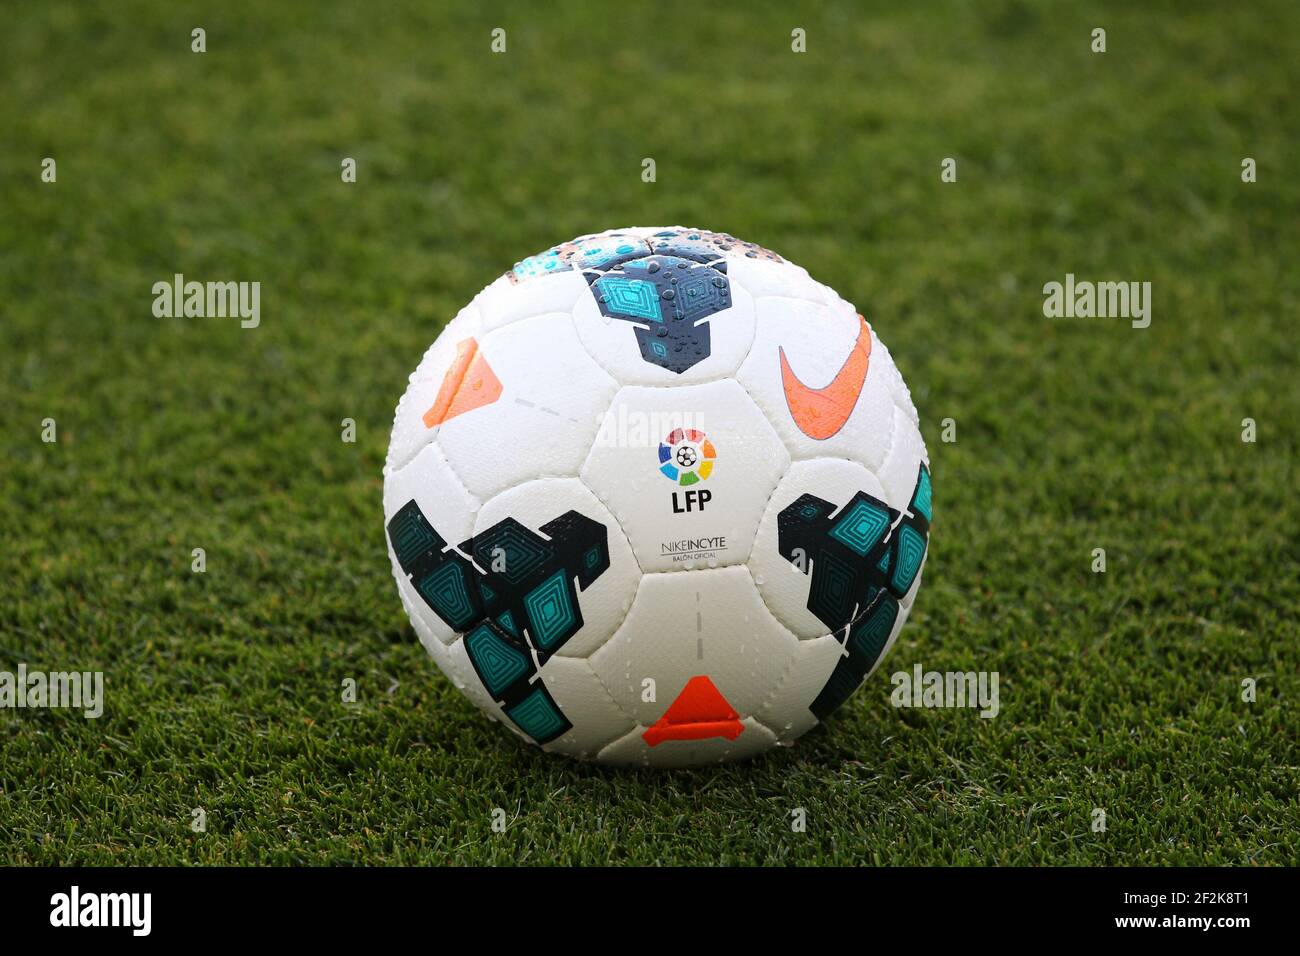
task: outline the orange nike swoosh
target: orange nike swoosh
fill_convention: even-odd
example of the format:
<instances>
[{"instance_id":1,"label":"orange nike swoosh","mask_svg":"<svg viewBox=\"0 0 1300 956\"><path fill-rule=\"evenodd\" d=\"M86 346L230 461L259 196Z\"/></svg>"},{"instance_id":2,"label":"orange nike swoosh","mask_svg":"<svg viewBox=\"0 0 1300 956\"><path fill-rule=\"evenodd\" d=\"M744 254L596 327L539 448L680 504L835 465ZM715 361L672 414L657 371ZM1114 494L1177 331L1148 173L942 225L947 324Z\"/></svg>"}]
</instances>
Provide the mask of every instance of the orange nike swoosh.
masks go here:
<instances>
[{"instance_id":1,"label":"orange nike swoosh","mask_svg":"<svg viewBox=\"0 0 1300 956\"><path fill-rule=\"evenodd\" d=\"M819 389L810 388L800 381L791 368L782 347L780 353L783 389L791 415L799 429L810 438L824 440L836 434L848 420L858 400L868 371L871 348L871 332L865 320L859 313L860 328L857 339L845 362L829 384Z\"/></svg>"}]
</instances>

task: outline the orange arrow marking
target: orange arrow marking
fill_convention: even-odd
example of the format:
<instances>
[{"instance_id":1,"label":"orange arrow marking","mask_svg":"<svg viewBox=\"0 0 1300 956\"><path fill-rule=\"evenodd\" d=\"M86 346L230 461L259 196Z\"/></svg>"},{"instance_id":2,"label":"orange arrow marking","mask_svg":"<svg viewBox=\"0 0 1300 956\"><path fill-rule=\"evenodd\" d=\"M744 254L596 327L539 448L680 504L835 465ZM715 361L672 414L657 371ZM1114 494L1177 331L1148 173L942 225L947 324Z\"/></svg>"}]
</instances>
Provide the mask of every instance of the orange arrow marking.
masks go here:
<instances>
[{"instance_id":1,"label":"orange arrow marking","mask_svg":"<svg viewBox=\"0 0 1300 956\"><path fill-rule=\"evenodd\" d=\"M434 403L424 414L422 419L427 428L432 428L452 418L497 401L502 393L502 384L481 353L474 337L458 343L456 357L445 375Z\"/></svg>"},{"instance_id":2,"label":"orange arrow marking","mask_svg":"<svg viewBox=\"0 0 1300 956\"><path fill-rule=\"evenodd\" d=\"M661 718L643 733L643 738L651 748L669 740L692 740L722 737L733 740L745 729L738 715L708 676L693 676Z\"/></svg>"}]
</instances>

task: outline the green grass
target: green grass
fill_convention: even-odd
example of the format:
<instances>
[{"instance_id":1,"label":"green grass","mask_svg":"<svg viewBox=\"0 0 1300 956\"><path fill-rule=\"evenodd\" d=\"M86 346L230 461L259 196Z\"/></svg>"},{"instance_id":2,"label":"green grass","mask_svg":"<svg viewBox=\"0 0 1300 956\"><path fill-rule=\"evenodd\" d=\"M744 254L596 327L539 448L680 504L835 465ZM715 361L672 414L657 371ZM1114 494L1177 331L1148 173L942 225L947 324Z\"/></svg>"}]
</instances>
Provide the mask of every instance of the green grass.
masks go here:
<instances>
[{"instance_id":1,"label":"green grass","mask_svg":"<svg viewBox=\"0 0 1300 956\"><path fill-rule=\"evenodd\" d=\"M0 56L0 667L105 670L108 710L98 722L63 711L0 710L0 861L15 863L810 863L1293 864L1300 862L1298 382L1300 68L1296 4L1065 5L997 0L910 11L904 5L646 4L329 7L312 4L27 4L7 15ZM886 665L824 728L759 762L683 774L580 766L526 747L481 717L424 656L401 610L384 552L380 475L393 408L424 348L465 301L518 258L576 234L619 225L682 223L728 231L782 252L864 309L912 386L936 474L936 534L916 610ZM150 285L173 274L262 281L262 325L153 319ZM1154 323L1044 319L1040 288L1065 275L1153 282ZM891 708L887 673L924 667L1000 672L1002 714ZM359 183L340 183L341 157L359 160ZM1107 27L1109 53L1089 52L1092 27ZM488 52L494 26L508 29L508 54ZM208 53L188 52L192 27L207 28ZM958 158L958 183L940 183L939 161ZM341 681L357 679L359 703L340 704ZM808 30L808 53L790 52L792 27ZM189 572L193 547L207 549L208 573ZM1244 156L1258 160L1259 182L1239 181ZM57 184L39 182L44 156L57 159ZM1258 443L1240 441L1242 418L1258 421ZM357 420L358 442L339 441L342 418ZM1108 553L1107 574L1089 572L1094 547ZM193 807L207 810L207 833L190 832ZM40 441L45 417L58 420L58 443ZM807 808L807 833L790 831L794 807ZM658 182L640 181L645 156L657 159ZM941 419L956 420L957 443L940 441ZM1258 680L1257 702L1240 700L1245 677ZM1093 808L1107 811L1107 832L1090 831ZM494 807L507 811L507 832L491 831Z\"/></svg>"}]
</instances>

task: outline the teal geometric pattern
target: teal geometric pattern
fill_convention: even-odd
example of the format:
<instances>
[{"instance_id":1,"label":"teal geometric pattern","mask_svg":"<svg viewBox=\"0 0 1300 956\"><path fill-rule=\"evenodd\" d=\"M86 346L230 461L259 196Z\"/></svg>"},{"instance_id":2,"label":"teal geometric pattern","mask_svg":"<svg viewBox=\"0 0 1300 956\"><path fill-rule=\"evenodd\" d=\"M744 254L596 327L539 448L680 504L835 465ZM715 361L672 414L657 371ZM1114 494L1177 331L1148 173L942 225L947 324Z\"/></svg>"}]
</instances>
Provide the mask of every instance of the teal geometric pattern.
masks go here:
<instances>
[{"instance_id":1,"label":"teal geometric pattern","mask_svg":"<svg viewBox=\"0 0 1300 956\"><path fill-rule=\"evenodd\" d=\"M899 607L898 602L891 597L887 596L875 604L874 609L860 618L852 627L847 644L850 661L855 661L864 675L870 670L884 649L897 618Z\"/></svg>"},{"instance_id":2,"label":"teal geometric pattern","mask_svg":"<svg viewBox=\"0 0 1300 956\"><path fill-rule=\"evenodd\" d=\"M913 511L924 517L927 522L932 522L932 494L930 474L923 464L921 474L914 493L911 506Z\"/></svg>"},{"instance_id":3,"label":"teal geometric pattern","mask_svg":"<svg viewBox=\"0 0 1300 956\"><path fill-rule=\"evenodd\" d=\"M596 281L595 288L608 312L619 317L628 317L657 322L663 322L657 291L653 283L641 280L621 277L607 276Z\"/></svg>"},{"instance_id":4,"label":"teal geometric pattern","mask_svg":"<svg viewBox=\"0 0 1300 956\"><path fill-rule=\"evenodd\" d=\"M620 262L649 255L650 249L644 240L633 236L612 235L579 239L552 248L518 262L507 276L514 283L536 278L543 275L590 269L607 269Z\"/></svg>"},{"instance_id":5,"label":"teal geometric pattern","mask_svg":"<svg viewBox=\"0 0 1300 956\"><path fill-rule=\"evenodd\" d=\"M914 585L926 553L929 538L932 490L929 471L924 464L919 467L909 510L901 514L865 492L860 491L841 507L810 494L801 496L778 514L778 551L799 570L810 575L807 608L845 643L845 653L810 709L821 720L846 700L878 660L899 613L899 603Z\"/></svg>"},{"instance_id":6,"label":"teal geometric pattern","mask_svg":"<svg viewBox=\"0 0 1300 956\"><path fill-rule=\"evenodd\" d=\"M390 522L388 528L391 542L398 561L403 566L431 549L441 550L446 544L432 528L417 509L413 512L401 511Z\"/></svg>"},{"instance_id":7,"label":"teal geometric pattern","mask_svg":"<svg viewBox=\"0 0 1300 956\"><path fill-rule=\"evenodd\" d=\"M905 595L914 580L923 560L926 548L926 538L912 526L904 525L899 529L898 563L895 567L891 583L894 591Z\"/></svg>"},{"instance_id":8,"label":"teal geometric pattern","mask_svg":"<svg viewBox=\"0 0 1300 956\"><path fill-rule=\"evenodd\" d=\"M497 617L497 623L510 634L517 638L521 636L513 617L513 613L508 610Z\"/></svg>"},{"instance_id":9,"label":"teal geometric pattern","mask_svg":"<svg viewBox=\"0 0 1300 956\"><path fill-rule=\"evenodd\" d=\"M608 268L617 263L649 254L649 247L644 241L633 237L608 236L587 240L578 240L575 244L576 253L574 259L576 265L579 269Z\"/></svg>"},{"instance_id":10,"label":"teal geometric pattern","mask_svg":"<svg viewBox=\"0 0 1300 956\"><path fill-rule=\"evenodd\" d=\"M808 709L821 721L846 701L862 682L863 677L841 659L833 670L827 682Z\"/></svg>"},{"instance_id":11,"label":"teal geometric pattern","mask_svg":"<svg viewBox=\"0 0 1300 956\"><path fill-rule=\"evenodd\" d=\"M828 548L822 550L817 557L817 567L811 581L808 605L820 619L849 621L860 598L859 592L860 574L854 561L838 551Z\"/></svg>"},{"instance_id":12,"label":"teal geometric pattern","mask_svg":"<svg viewBox=\"0 0 1300 956\"><path fill-rule=\"evenodd\" d=\"M528 278L535 278L542 275L571 271L571 267L561 259L557 250L553 249L534 256L530 256L515 264L512 273L515 281Z\"/></svg>"},{"instance_id":13,"label":"teal geometric pattern","mask_svg":"<svg viewBox=\"0 0 1300 956\"><path fill-rule=\"evenodd\" d=\"M506 709L505 713L524 733L538 741L549 741L559 736L572 726L543 687L539 685L518 703Z\"/></svg>"},{"instance_id":14,"label":"teal geometric pattern","mask_svg":"<svg viewBox=\"0 0 1300 956\"><path fill-rule=\"evenodd\" d=\"M557 641L571 631L574 621L574 608L570 603L565 573L562 568L525 596L524 603L528 613L530 632L541 647L550 651Z\"/></svg>"},{"instance_id":15,"label":"teal geometric pattern","mask_svg":"<svg viewBox=\"0 0 1300 956\"><path fill-rule=\"evenodd\" d=\"M734 236L702 230L668 229L654 234L649 241L638 236L616 233L583 237L560 244L517 263L506 275L510 282L516 284L554 273L596 270L607 271L620 264L646 258L653 252L703 263L715 261L730 253L779 263L784 261L780 256L756 244L738 240Z\"/></svg>"},{"instance_id":16,"label":"teal geometric pattern","mask_svg":"<svg viewBox=\"0 0 1300 956\"><path fill-rule=\"evenodd\" d=\"M563 733L570 725L537 676L541 665L584 626L577 591L586 589L610 567L605 525L570 510L534 531L509 517L453 548L433 529L413 499L389 519L389 537L400 566L427 605L452 628L464 635L466 652L484 688L522 730L542 745Z\"/></svg>"},{"instance_id":17,"label":"teal geometric pattern","mask_svg":"<svg viewBox=\"0 0 1300 956\"><path fill-rule=\"evenodd\" d=\"M707 256L703 262L689 257L663 254L658 250L669 248L662 244L653 255L615 265L608 272L586 274L601 313L608 318L653 323L649 328L639 324L634 328L635 338L644 360L680 374L709 356L711 349L710 323L702 321L731 307L731 299L726 260L716 255Z\"/></svg>"},{"instance_id":18,"label":"teal geometric pattern","mask_svg":"<svg viewBox=\"0 0 1300 956\"><path fill-rule=\"evenodd\" d=\"M464 636L466 650L476 670L483 679L485 687L494 698L502 695L509 686L529 671L531 663L526 652L499 636L492 626L484 621Z\"/></svg>"},{"instance_id":19,"label":"teal geometric pattern","mask_svg":"<svg viewBox=\"0 0 1300 956\"><path fill-rule=\"evenodd\" d=\"M821 719L838 708L859 685L877 661L887 642L898 615L899 605L892 597L885 596L851 627L846 645L847 655L839 659L830 679L810 706L810 710Z\"/></svg>"},{"instance_id":20,"label":"teal geometric pattern","mask_svg":"<svg viewBox=\"0 0 1300 956\"><path fill-rule=\"evenodd\" d=\"M849 509L832 525L830 533L860 555L865 556L879 541L892 522L888 506L877 506L864 499L854 501Z\"/></svg>"},{"instance_id":21,"label":"teal geometric pattern","mask_svg":"<svg viewBox=\"0 0 1300 956\"><path fill-rule=\"evenodd\" d=\"M548 275L573 271L583 274L603 316L635 323L653 323L651 328L635 325L634 336L644 361L680 374L711 355L710 325L702 320L731 308L730 286L727 271L728 258L743 258L785 262L769 250L727 234L671 227L644 238L619 232L577 238L520 261L505 277L514 285Z\"/></svg>"},{"instance_id":22,"label":"teal geometric pattern","mask_svg":"<svg viewBox=\"0 0 1300 956\"><path fill-rule=\"evenodd\" d=\"M501 576L508 584L517 586L522 582L529 579L546 559L548 550L547 545L525 527L509 519L474 539L481 555L488 563L482 566L492 569L492 576ZM485 600L491 600L496 594L484 595ZM490 535L490 546L483 545ZM480 559L480 554L476 552L475 557Z\"/></svg>"},{"instance_id":23,"label":"teal geometric pattern","mask_svg":"<svg viewBox=\"0 0 1300 956\"><path fill-rule=\"evenodd\" d=\"M466 569L457 563L448 562L437 566L418 580L413 581L414 587L435 612L454 629L461 630L468 627L477 617Z\"/></svg>"}]
</instances>

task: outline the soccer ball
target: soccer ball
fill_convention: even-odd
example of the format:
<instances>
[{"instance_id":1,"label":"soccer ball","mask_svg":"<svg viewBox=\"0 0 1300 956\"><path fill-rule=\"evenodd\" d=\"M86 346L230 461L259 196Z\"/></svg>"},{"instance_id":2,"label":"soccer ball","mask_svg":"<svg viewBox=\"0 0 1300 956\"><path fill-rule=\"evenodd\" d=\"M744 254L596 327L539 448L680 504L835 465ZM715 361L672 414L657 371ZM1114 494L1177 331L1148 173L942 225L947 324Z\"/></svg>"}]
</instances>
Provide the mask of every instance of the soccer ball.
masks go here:
<instances>
[{"instance_id":1,"label":"soccer ball","mask_svg":"<svg viewBox=\"0 0 1300 956\"><path fill-rule=\"evenodd\" d=\"M483 291L451 321L426 353L397 408L385 470L384 507L390 558L403 604L423 645L453 682L489 716L543 749L607 763L679 766L743 758L792 742L844 702L891 648L915 599L927 550L932 507L928 459L912 400L889 353L854 307L777 254L725 234L676 227L619 229L579 238L525 259Z\"/></svg>"}]
</instances>

